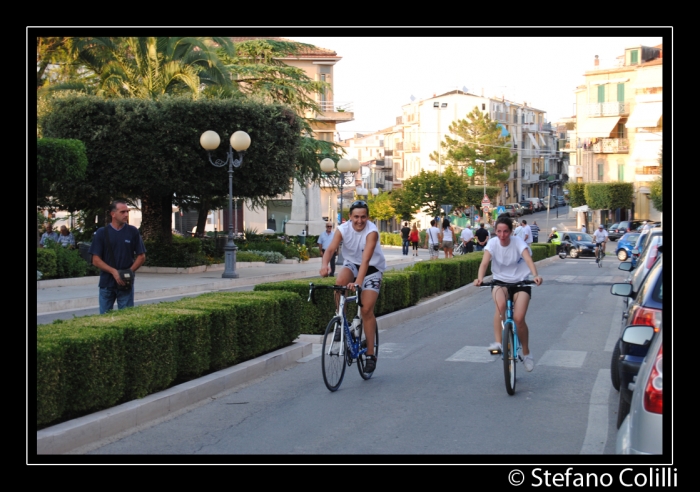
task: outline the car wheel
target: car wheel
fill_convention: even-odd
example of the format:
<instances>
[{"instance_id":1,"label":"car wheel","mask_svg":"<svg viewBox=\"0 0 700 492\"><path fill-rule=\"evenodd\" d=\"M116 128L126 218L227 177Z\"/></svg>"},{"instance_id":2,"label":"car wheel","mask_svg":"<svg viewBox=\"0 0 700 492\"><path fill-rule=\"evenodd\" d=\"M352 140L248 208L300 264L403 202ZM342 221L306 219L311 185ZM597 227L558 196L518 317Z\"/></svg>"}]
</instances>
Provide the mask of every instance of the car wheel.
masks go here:
<instances>
[{"instance_id":1,"label":"car wheel","mask_svg":"<svg viewBox=\"0 0 700 492\"><path fill-rule=\"evenodd\" d=\"M626 261L628 257L626 250L622 249L621 248L618 252L617 256L620 261Z\"/></svg>"},{"instance_id":2,"label":"car wheel","mask_svg":"<svg viewBox=\"0 0 700 492\"><path fill-rule=\"evenodd\" d=\"M578 250L576 248L572 247L569 252L570 257L573 258L577 258L579 253L578 254Z\"/></svg>"}]
</instances>

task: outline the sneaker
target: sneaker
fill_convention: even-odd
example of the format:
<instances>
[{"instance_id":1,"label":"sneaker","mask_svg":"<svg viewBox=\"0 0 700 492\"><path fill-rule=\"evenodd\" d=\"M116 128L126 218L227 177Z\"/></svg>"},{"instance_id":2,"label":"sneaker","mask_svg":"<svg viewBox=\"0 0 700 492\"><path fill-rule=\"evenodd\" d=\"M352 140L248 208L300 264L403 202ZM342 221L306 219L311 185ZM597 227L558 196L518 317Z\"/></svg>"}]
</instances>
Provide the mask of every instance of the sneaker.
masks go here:
<instances>
[{"instance_id":1,"label":"sneaker","mask_svg":"<svg viewBox=\"0 0 700 492\"><path fill-rule=\"evenodd\" d=\"M532 356L533 355L527 355L525 356L524 357L524 361L523 361L525 368L528 372L532 372L534 368L534 360Z\"/></svg>"},{"instance_id":2,"label":"sneaker","mask_svg":"<svg viewBox=\"0 0 700 492\"><path fill-rule=\"evenodd\" d=\"M489 345L488 350L490 353L494 354L498 354L502 353L502 347L501 343L494 342Z\"/></svg>"},{"instance_id":3,"label":"sneaker","mask_svg":"<svg viewBox=\"0 0 700 492\"><path fill-rule=\"evenodd\" d=\"M376 356L372 355L370 356L366 356L365 362L364 371L365 374L369 374L373 373L376 367L376 360L377 360Z\"/></svg>"}]
</instances>

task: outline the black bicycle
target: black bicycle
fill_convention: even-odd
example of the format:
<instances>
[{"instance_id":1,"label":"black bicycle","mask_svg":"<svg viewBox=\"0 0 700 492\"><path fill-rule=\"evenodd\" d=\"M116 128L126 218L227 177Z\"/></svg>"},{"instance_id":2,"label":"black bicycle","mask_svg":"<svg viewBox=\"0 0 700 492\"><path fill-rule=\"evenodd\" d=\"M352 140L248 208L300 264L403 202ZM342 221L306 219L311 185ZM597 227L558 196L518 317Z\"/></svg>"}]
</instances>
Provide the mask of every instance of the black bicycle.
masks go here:
<instances>
[{"instance_id":1,"label":"black bicycle","mask_svg":"<svg viewBox=\"0 0 700 492\"><path fill-rule=\"evenodd\" d=\"M359 285L355 285L356 295L346 297L347 286L327 285L316 286L310 282L309 301L315 302L314 291L320 289L332 290L340 293L336 313L329 322L323 336L322 351L322 372L325 384L330 391L336 391L340 386L343 380L346 366L351 366L353 362L357 361L358 370L362 378L366 380L372 378L373 372L365 372L367 347L361 317L352 326L347 320L345 313L345 306L347 302L355 302L361 308L361 295L362 289ZM378 329L375 324L374 349L374 356L378 356Z\"/></svg>"}]
</instances>

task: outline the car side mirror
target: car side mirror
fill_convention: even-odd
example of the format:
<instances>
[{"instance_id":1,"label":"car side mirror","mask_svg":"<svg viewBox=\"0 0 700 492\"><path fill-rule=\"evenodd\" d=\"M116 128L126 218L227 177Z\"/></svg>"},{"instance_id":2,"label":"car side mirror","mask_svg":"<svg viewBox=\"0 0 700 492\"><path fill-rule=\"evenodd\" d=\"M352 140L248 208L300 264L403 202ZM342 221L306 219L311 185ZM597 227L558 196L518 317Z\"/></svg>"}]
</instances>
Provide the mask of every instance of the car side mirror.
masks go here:
<instances>
[{"instance_id":1,"label":"car side mirror","mask_svg":"<svg viewBox=\"0 0 700 492\"><path fill-rule=\"evenodd\" d=\"M632 250L632 254L638 255L639 254L639 250L637 248L633 248Z\"/></svg>"},{"instance_id":2,"label":"car side mirror","mask_svg":"<svg viewBox=\"0 0 700 492\"><path fill-rule=\"evenodd\" d=\"M618 269L625 271L632 271L633 267L631 262L621 262L618 267Z\"/></svg>"},{"instance_id":3,"label":"car side mirror","mask_svg":"<svg viewBox=\"0 0 700 492\"><path fill-rule=\"evenodd\" d=\"M610 291L611 294L618 296L626 297L630 297L632 293L632 285L628 283L616 283L611 286Z\"/></svg>"},{"instance_id":4,"label":"car side mirror","mask_svg":"<svg viewBox=\"0 0 700 492\"><path fill-rule=\"evenodd\" d=\"M626 327L622 335L622 341L626 343L642 346L647 345L651 340L654 334L654 327L647 325L632 325L627 327Z\"/></svg>"}]
</instances>

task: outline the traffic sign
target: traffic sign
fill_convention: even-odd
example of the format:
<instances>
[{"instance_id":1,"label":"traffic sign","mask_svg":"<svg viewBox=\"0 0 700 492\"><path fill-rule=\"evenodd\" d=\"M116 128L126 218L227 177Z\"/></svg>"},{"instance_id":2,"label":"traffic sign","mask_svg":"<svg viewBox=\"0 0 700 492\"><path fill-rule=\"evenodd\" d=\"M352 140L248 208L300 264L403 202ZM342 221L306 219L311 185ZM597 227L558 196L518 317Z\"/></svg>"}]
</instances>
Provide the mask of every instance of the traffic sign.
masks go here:
<instances>
[{"instance_id":1,"label":"traffic sign","mask_svg":"<svg viewBox=\"0 0 700 492\"><path fill-rule=\"evenodd\" d=\"M483 207L484 206L490 205L490 201L487 195L485 194L483 199L481 203Z\"/></svg>"}]
</instances>

